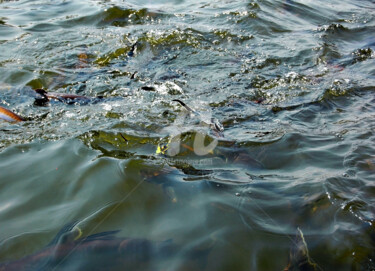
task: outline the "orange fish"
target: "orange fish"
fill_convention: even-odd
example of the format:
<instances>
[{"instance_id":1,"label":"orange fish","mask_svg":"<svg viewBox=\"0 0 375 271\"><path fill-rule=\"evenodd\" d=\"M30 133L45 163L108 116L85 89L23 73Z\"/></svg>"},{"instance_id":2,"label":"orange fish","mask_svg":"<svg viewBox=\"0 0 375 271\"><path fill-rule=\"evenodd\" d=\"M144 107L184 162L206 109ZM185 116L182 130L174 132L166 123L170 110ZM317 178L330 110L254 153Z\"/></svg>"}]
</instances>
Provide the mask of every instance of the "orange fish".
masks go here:
<instances>
[{"instance_id":1,"label":"orange fish","mask_svg":"<svg viewBox=\"0 0 375 271\"><path fill-rule=\"evenodd\" d=\"M9 122L14 122L25 121L23 120L25 119L20 116L3 107L0 106L0 119L2 119Z\"/></svg>"}]
</instances>

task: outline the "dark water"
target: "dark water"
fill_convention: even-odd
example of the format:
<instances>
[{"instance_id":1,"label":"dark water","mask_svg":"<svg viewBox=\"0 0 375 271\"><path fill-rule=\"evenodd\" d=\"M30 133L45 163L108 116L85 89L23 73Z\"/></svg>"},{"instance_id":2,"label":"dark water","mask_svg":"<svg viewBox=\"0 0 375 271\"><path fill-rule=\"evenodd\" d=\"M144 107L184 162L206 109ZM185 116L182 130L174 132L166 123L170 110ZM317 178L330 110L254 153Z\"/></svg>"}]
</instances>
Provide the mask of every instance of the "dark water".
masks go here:
<instances>
[{"instance_id":1,"label":"dark water","mask_svg":"<svg viewBox=\"0 0 375 271\"><path fill-rule=\"evenodd\" d=\"M0 1L0 105L28 118L17 124L0 122L0 263L19 260L17 270L177 270L283 270L288 264L297 229L301 229L312 261L316 264L316 270L375 270L375 95L375 2L370 0L354 1L210 1L157 0L127 1ZM55 102L43 107L33 105L36 87L56 92L105 97L100 102L84 105L71 105ZM52 253L41 253L63 227L75 222L83 234L61 258L54 258L57 250L66 244L59 238ZM115 245L99 249L83 237L101 233L91 239L106 245L115 240L147 240L128 247L124 256ZM192 150L197 131L209 135L206 141L219 143L202 157ZM156 154L157 145L168 144L171 135L180 135L180 151L175 155ZM224 137L217 137L208 126L213 116L224 125ZM189 117L185 109L172 99L180 99L201 114ZM23 258L35 253L50 264ZM120 231L104 237L106 231Z\"/></svg>"}]
</instances>

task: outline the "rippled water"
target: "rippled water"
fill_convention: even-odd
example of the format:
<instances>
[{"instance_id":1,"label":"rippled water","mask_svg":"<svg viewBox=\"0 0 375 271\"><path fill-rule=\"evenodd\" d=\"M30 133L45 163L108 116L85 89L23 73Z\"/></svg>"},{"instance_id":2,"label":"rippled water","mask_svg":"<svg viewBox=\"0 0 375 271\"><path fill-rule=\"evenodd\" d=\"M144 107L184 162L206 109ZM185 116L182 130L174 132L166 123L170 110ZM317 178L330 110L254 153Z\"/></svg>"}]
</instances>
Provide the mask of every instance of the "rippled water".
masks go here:
<instances>
[{"instance_id":1,"label":"rippled water","mask_svg":"<svg viewBox=\"0 0 375 271\"><path fill-rule=\"evenodd\" d=\"M0 263L0 270L168 270L304 270L292 252L301 247L307 249L316 270L375 270L375 133L375 1L273 1L269 0L199 1L168 0L116 1L0 1L0 105L25 117L28 121L17 123L0 122ZM46 106L34 106L35 88L94 97L105 96L99 102L83 105L52 102ZM207 135L206 143L213 142L218 145L202 156L196 154L194 144L198 131ZM158 146L170 146L171 135L180 135L180 151L175 155L156 153ZM210 131L211 118L216 118L224 127L223 138ZM298 227L303 234L305 243L302 247L295 240ZM198 114L189 114L175 99L183 101ZM70 237L78 228L80 237Z\"/></svg>"}]
</instances>

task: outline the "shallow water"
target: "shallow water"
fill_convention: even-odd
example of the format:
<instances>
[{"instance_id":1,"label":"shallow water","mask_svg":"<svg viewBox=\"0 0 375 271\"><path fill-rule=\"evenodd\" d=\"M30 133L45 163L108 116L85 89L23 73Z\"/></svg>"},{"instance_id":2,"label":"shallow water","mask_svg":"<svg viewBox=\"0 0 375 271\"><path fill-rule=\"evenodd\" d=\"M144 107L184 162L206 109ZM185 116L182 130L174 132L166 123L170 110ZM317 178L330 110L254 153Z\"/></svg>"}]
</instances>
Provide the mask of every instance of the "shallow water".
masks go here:
<instances>
[{"instance_id":1,"label":"shallow water","mask_svg":"<svg viewBox=\"0 0 375 271\"><path fill-rule=\"evenodd\" d=\"M319 270L375 270L375 146L375 36L375 5L373 1L241 1L165 1L0 1L0 105L26 117L27 121L19 123L0 122L0 262L15 261L43 250L66 224L76 223L84 236L116 230L115 238L145 238L153 244L173 242L173 252L160 253L162 245L156 245L147 259L137 257L139 251L134 248L134 262L118 262L118 250L79 250L79 242L66 257L48 266L28 265L21 259L21 267L27 270L146 270L283 270L287 265L298 227L302 231L312 260ZM55 101L43 107L34 105L35 88L94 97L105 96L100 102L83 105L69 105ZM198 131L209 136L206 143L217 142L212 151L200 157L193 150ZM171 135L180 135L180 150L174 155L156 154L157 145L168 144ZM224 125L223 137L217 137L208 126L212 116ZM190 114L174 99L182 100L200 115Z\"/></svg>"}]
</instances>

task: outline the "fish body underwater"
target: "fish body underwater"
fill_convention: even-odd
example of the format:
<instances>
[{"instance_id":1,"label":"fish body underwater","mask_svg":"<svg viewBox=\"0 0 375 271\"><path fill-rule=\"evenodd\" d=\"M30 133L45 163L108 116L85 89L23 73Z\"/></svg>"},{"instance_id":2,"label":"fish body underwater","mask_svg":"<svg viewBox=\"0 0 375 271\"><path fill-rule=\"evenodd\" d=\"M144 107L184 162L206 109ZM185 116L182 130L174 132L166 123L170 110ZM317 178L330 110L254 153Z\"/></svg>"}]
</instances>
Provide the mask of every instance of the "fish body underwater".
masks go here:
<instances>
[{"instance_id":1,"label":"fish body underwater","mask_svg":"<svg viewBox=\"0 0 375 271\"><path fill-rule=\"evenodd\" d=\"M147 239L137 238L119 238L114 235L119 231L112 231L95 234L85 237L80 237L81 231L76 227L69 225L61 230L50 244L43 249L31 255L26 256L18 260L0 263L0 271L42 270L155 270L155 261L160 261L172 255L175 250L171 240L163 241L151 241Z\"/></svg>"}]
</instances>

